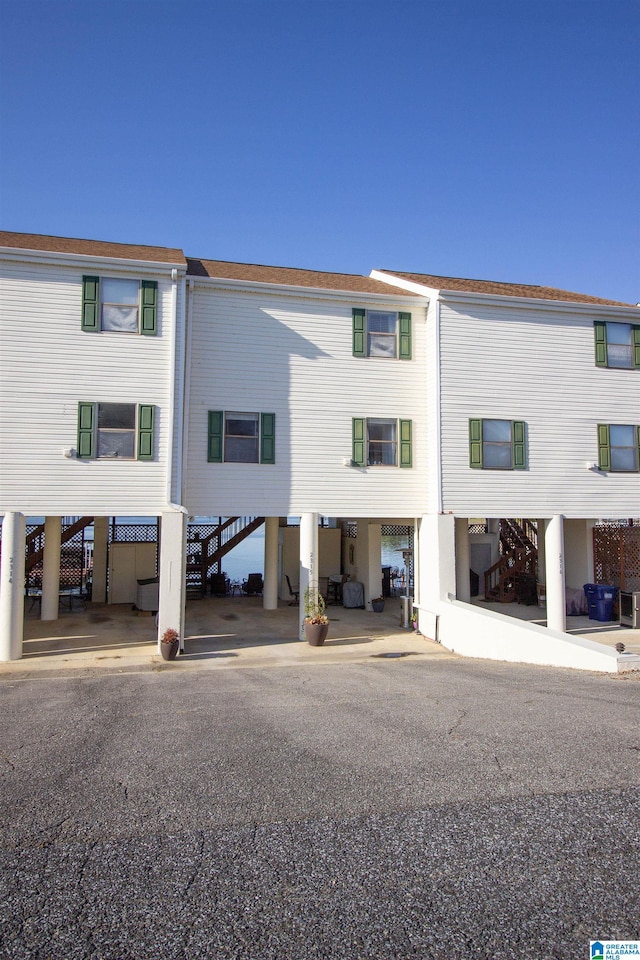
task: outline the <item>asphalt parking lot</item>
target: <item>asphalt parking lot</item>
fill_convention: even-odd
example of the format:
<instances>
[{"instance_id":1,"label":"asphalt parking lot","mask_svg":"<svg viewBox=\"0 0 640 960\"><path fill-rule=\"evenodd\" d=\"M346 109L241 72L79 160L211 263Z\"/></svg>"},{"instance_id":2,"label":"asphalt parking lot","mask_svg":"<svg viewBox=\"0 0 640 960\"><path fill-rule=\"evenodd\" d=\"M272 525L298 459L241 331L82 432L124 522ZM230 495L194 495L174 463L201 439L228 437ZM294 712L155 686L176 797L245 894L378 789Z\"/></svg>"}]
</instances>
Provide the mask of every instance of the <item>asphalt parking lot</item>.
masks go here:
<instances>
[{"instance_id":1,"label":"asphalt parking lot","mask_svg":"<svg viewBox=\"0 0 640 960\"><path fill-rule=\"evenodd\" d=\"M3 957L37 960L207 958L245 960L404 958L587 958L590 939L637 939L640 934L640 683L637 675L605 675L447 658L408 658L212 670L148 669L121 674L115 672L7 674L0 678L2 859Z\"/></svg>"}]
</instances>

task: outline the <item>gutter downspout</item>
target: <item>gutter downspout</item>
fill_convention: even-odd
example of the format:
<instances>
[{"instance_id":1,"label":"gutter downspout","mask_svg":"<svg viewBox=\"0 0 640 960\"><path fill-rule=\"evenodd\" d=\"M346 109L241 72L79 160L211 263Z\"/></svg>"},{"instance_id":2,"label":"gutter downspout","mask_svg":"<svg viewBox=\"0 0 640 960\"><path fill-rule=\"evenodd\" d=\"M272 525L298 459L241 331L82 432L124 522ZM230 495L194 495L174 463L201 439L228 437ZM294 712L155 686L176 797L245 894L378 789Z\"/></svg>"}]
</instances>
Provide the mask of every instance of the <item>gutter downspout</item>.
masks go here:
<instances>
[{"instance_id":1,"label":"gutter downspout","mask_svg":"<svg viewBox=\"0 0 640 960\"><path fill-rule=\"evenodd\" d=\"M188 512L185 506L172 501L173 454L177 450L176 467L176 491L178 499L182 499L182 468L184 428L185 310L185 295L181 297L180 313L178 317L178 271L175 267L171 272L171 309L172 331L170 354L168 417L167 468L165 497L167 512L167 527L172 543L174 537L181 544L177 574L175 570L175 557L162 558L162 537L164 530L164 521L161 528L160 559L160 616L158 622L157 652L161 654L161 638L165 628L178 626L180 652L184 651L186 555L185 538ZM181 515L180 530L175 529L174 519L177 514ZM176 423L176 407L179 412Z\"/></svg>"},{"instance_id":2,"label":"gutter downspout","mask_svg":"<svg viewBox=\"0 0 640 960\"><path fill-rule=\"evenodd\" d=\"M176 467L176 489L178 498L182 500L182 449L184 433L184 377L185 299L183 295L180 310L180 317L178 317L177 300L178 270L173 268L171 274L172 285L171 296L171 315L173 323L173 331L170 355L169 430L167 458L166 502L167 508L187 514L186 507L172 501L172 483L174 447L178 452ZM180 330L180 353L178 356L178 330ZM177 423L175 417L176 405L179 411Z\"/></svg>"},{"instance_id":3,"label":"gutter downspout","mask_svg":"<svg viewBox=\"0 0 640 960\"><path fill-rule=\"evenodd\" d=\"M186 277L185 299L182 316L183 330L183 371L181 401L182 405L181 444L181 459L183 464L187 463L188 454L189 436L188 424L189 418L191 367L191 356L193 313L193 305L195 290L195 284L192 278ZM183 500L182 491L180 487L180 499Z\"/></svg>"},{"instance_id":4,"label":"gutter downspout","mask_svg":"<svg viewBox=\"0 0 640 960\"><path fill-rule=\"evenodd\" d=\"M435 322L436 356L435 382L436 396L436 435L438 475L437 480L437 512L439 516L443 511L443 484L442 461L442 419L441 384L441 306L439 292L435 304Z\"/></svg>"}]
</instances>

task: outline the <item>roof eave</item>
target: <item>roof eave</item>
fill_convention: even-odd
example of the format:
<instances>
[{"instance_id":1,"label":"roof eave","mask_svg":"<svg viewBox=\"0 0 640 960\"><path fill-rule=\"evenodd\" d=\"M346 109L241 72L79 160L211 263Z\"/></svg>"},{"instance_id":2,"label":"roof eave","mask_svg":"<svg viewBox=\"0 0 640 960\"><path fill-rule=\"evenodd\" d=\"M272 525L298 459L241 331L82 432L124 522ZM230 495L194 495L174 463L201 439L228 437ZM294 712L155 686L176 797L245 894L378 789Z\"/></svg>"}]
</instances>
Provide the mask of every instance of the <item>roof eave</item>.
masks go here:
<instances>
[{"instance_id":1,"label":"roof eave","mask_svg":"<svg viewBox=\"0 0 640 960\"><path fill-rule=\"evenodd\" d=\"M185 261L177 261L144 260L131 257L117 257L85 253L74 253L40 250L21 247L17 248L2 246L0 250L0 254L6 259L39 263L61 263L86 264L98 266L125 267L134 267L145 272L164 272L176 269L182 274L186 274L187 266Z\"/></svg>"},{"instance_id":2,"label":"roof eave","mask_svg":"<svg viewBox=\"0 0 640 960\"><path fill-rule=\"evenodd\" d=\"M409 296L402 290L396 289L387 293L383 292L359 291L280 283L272 283L265 281L245 280L221 277L187 274L187 280L195 285L214 286L219 289L240 290L256 293L263 292L278 293L279 295L304 296L337 300L352 300L357 303L364 300L404 302L416 304L426 299L424 294Z\"/></svg>"},{"instance_id":3,"label":"roof eave","mask_svg":"<svg viewBox=\"0 0 640 960\"><path fill-rule=\"evenodd\" d=\"M411 290L432 298L437 298L441 301L470 303L475 302L509 304L514 304L527 309L536 309L543 305L548 309L556 309L592 313L630 314L634 318L640 316L640 307L631 305L600 303L591 303L575 300L564 300L539 297L521 297L514 295L455 290L444 288L433 288L383 271L373 270L370 275L373 279L405 286L407 290Z\"/></svg>"}]
</instances>

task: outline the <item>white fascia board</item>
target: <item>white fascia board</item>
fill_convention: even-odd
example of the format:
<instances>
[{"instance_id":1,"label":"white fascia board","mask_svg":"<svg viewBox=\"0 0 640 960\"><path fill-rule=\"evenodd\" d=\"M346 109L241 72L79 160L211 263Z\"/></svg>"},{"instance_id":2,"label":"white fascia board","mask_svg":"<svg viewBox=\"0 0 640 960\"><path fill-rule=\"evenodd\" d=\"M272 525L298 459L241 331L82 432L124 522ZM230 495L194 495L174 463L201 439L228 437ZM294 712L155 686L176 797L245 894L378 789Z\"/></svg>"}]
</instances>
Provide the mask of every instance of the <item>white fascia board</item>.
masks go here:
<instances>
[{"instance_id":1,"label":"white fascia board","mask_svg":"<svg viewBox=\"0 0 640 960\"><path fill-rule=\"evenodd\" d=\"M405 289L418 295L430 299L437 299L440 291L436 289L390 274L377 270L373 270L369 273L370 278Z\"/></svg>"},{"instance_id":2,"label":"white fascia board","mask_svg":"<svg viewBox=\"0 0 640 960\"><path fill-rule=\"evenodd\" d=\"M597 316L610 315L620 321L625 320L632 323L640 323L640 308L629 306L619 306L607 304L597 304L539 298L528 298L512 296L454 291L440 290L440 298L442 302L455 303L488 303L493 302L497 305L506 305L517 306L522 309L539 310L542 306L546 310L552 310Z\"/></svg>"},{"instance_id":3,"label":"white fascia board","mask_svg":"<svg viewBox=\"0 0 640 960\"><path fill-rule=\"evenodd\" d=\"M175 263L155 261L146 261L127 258L121 258L80 254L64 253L3 247L0 250L0 260L7 260L50 265L58 265L63 264L83 266L90 268L97 267L134 270L140 273L166 273L170 275L172 270L177 269L179 277L186 275L187 265L183 263Z\"/></svg>"},{"instance_id":4,"label":"white fascia board","mask_svg":"<svg viewBox=\"0 0 640 960\"><path fill-rule=\"evenodd\" d=\"M221 278L195 276L189 275L188 279L191 284L205 288L214 288L219 290L238 291L257 294L276 294L280 296L305 297L316 299L347 301L358 303L373 301L387 303L391 302L417 306L427 304L427 300L423 295L408 297L395 293L384 294L363 291L333 290L303 286Z\"/></svg>"},{"instance_id":5,"label":"white fascia board","mask_svg":"<svg viewBox=\"0 0 640 960\"><path fill-rule=\"evenodd\" d=\"M439 298L442 302L475 303L494 303L504 305L516 305L524 309L539 310L542 305L547 310L551 309L600 316L607 314L619 320L626 319L630 322L636 323L640 321L640 308L636 306L622 306L606 304L597 304L541 298L530 298L504 295L431 288L427 286L382 272L373 270L370 275L371 278L399 286L428 297Z\"/></svg>"}]
</instances>

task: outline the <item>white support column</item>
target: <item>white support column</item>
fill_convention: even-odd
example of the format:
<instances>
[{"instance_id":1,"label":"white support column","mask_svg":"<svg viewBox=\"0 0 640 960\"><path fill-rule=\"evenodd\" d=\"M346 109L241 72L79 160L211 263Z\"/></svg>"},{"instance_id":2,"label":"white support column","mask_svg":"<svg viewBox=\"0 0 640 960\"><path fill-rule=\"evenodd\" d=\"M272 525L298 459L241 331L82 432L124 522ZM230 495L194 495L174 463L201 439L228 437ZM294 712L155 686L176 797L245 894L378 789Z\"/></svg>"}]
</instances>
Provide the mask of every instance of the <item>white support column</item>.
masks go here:
<instances>
[{"instance_id":1,"label":"white support column","mask_svg":"<svg viewBox=\"0 0 640 960\"><path fill-rule=\"evenodd\" d=\"M92 603L107 603L107 573L108 551L108 537L109 517L94 517L94 534L92 580Z\"/></svg>"},{"instance_id":2,"label":"white support column","mask_svg":"<svg viewBox=\"0 0 640 960\"><path fill-rule=\"evenodd\" d=\"M428 514L422 517L419 530L418 547L420 554L420 606L437 613L441 601L454 594L455 588L455 524L453 515Z\"/></svg>"},{"instance_id":3,"label":"white support column","mask_svg":"<svg viewBox=\"0 0 640 960\"><path fill-rule=\"evenodd\" d=\"M468 518L455 518L456 580L456 598L461 601L469 603L471 599L470 580L470 547Z\"/></svg>"},{"instance_id":4,"label":"white support column","mask_svg":"<svg viewBox=\"0 0 640 960\"><path fill-rule=\"evenodd\" d=\"M184 650L184 638L186 595L186 560L187 516L186 512L176 511L162 514L159 578L158 652L160 652L160 641L166 629L173 628L178 632L180 639L180 650Z\"/></svg>"},{"instance_id":5,"label":"white support column","mask_svg":"<svg viewBox=\"0 0 640 960\"><path fill-rule=\"evenodd\" d=\"M264 573L263 608L273 610L278 608L278 594L279 590L278 575L278 551L279 517L267 517L265 521L265 540Z\"/></svg>"},{"instance_id":6,"label":"white support column","mask_svg":"<svg viewBox=\"0 0 640 960\"><path fill-rule=\"evenodd\" d=\"M372 599L377 598L382 595L381 537L381 524L368 524L368 547L366 577L364 578L365 590L365 606L367 610L372 610Z\"/></svg>"},{"instance_id":7,"label":"white support column","mask_svg":"<svg viewBox=\"0 0 640 960\"><path fill-rule=\"evenodd\" d=\"M546 583L546 552L545 545L546 527L547 521L543 518L537 518L538 542L538 581L543 584Z\"/></svg>"},{"instance_id":8,"label":"white support column","mask_svg":"<svg viewBox=\"0 0 640 960\"><path fill-rule=\"evenodd\" d=\"M45 518L41 610L41 621L54 621L58 619L60 583L61 526L62 522L61 517L52 516Z\"/></svg>"},{"instance_id":9,"label":"white support column","mask_svg":"<svg viewBox=\"0 0 640 960\"><path fill-rule=\"evenodd\" d=\"M2 552L0 566L0 662L20 659L22 655L24 620L24 603L26 519L22 513L10 512L4 515L2 527Z\"/></svg>"},{"instance_id":10,"label":"white support column","mask_svg":"<svg viewBox=\"0 0 640 960\"><path fill-rule=\"evenodd\" d=\"M414 585L414 605L419 605L421 601L421 554L419 548L419 540L420 518L414 518L413 525L413 563Z\"/></svg>"},{"instance_id":11,"label":"white support column","mask_svg":"<svg viewBox=\"0 0 640 960\"><path fill-rule=\"evenodd\" d=\"M562 515L555 515L547 522L545 534L546 569L546 590L547 624L548 628L562 632L566 631L566 600L565 577L564 540L564 519Z\"/></svg>"},{"instance_id":12,"label":"white support column","mask_svg":"<svg viewBox=\"0 0 640 960\"><path fill-rule=\"evenodd\" d=\"M587 536L586 545L586 560L588 573L587 582L595 582L595 568L594 545L594 528L597 521L593 519L589 519L585 521L586 523Z\"/></svg>"},{"instance_id":13,"label":"white support column","mask_svg":"<svg viewBox=\"0 0 640 960\"><path fill-rule=\"evenodd\" d=\"M319 586L318 571L318 513L308 513L302 515L300 519L300 560L299 583L300 595L299 618L299 636L301 640L305 640L304 629L304 603L305 591L309 588L317 590Z\"/></svg>"}]
</instances>

